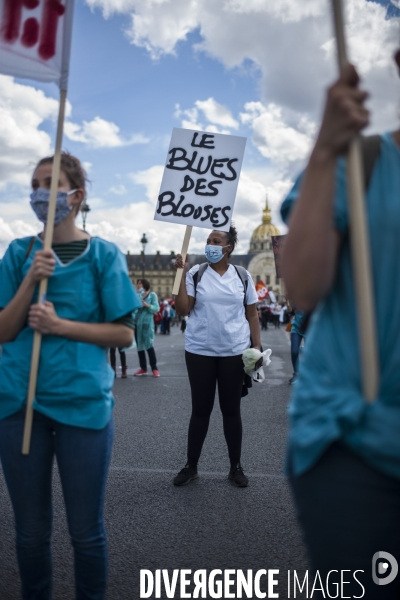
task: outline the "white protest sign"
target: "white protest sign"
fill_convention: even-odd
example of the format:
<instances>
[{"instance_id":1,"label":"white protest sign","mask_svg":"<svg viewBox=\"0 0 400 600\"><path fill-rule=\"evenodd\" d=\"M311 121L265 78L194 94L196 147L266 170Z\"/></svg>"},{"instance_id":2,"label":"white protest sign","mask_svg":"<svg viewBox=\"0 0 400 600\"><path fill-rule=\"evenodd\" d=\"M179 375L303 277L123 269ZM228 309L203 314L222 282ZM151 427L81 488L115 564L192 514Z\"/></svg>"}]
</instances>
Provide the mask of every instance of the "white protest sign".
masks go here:
<instances>
[{"instance_id":1,"label":"white protest sign","mask_svg":"<svg viewBox=\"0 0 400 600\"><path fill-rule=\"evenodd\" d=\"M243 137L174 128L172 135L155 214L156 220L225 231L229 230L243 158L246 141Z\"/></svg>"},{"instance_id":2,"label":"white protest sign","mask_svg":"<svg viewBox=\"0 0 400 600\"><path fill-rule=\"evenodd\" d=\"M61 90L65 90L68 77L74 0L0 0L0 72L6 74L29 79L46 82L57 82Z\"/></svg>"}]
</instances>

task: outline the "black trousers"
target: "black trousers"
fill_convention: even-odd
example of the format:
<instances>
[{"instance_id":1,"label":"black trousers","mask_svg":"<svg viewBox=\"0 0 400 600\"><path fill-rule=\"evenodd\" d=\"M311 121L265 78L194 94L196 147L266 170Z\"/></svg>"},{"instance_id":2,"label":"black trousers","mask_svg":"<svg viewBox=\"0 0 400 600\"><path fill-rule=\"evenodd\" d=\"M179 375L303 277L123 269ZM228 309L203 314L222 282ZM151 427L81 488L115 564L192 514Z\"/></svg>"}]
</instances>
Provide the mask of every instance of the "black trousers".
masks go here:
<instances>
[{"instance_id":1,"label":"black trousers","mask_svg":"<svg viewBox=\"0 0 400 600\"><path fill-rule=\"evenodd\" d=\"M116 348L111 346L110 351L110 363L112 367L116 367ZM126 356L125 352L118 348L119 354L120 356L121 366L124 367L126 366Z\"/></svg>"},{"instance_id":2,"label":"black trousers","mask_svg":"<svg viewBox=\"0 0 400 600\"><path fill-rule=\"evenodd\" d=\"M400 565L400 480L385 475L366 464L360 457L338 442L332 444L312 469L297 477L290 477L290 482L309 555L313 574L318 570L325 588L325 597L329 597L326 592L325 582L328 572L337 569L339 573L331 573L330 580L335 581L342 570L349 570L343 579L350 582L343 585L343 595L339 593L339 598L351 597L361 597L367 600L398 600L400 596L400 574L393 582L386 585L376 585L372 579L372 560L375 553L382 551L392 554ZM354 580L353 573L358 570L364 570L355 575L365 589L364 596L361 585ZM382 580L389 572L389 569L377 577ZM321 591L312 598L324 598ZM330 593L333 598L336 591L332 586Z\"/></svg>"},{"instance_id":3,"label":"black trousers","mask_svg":"<svg viewBox=\"0 0 400 600\"><path fill-rule=\"evenodd\" d=\"M218 386L219 401L223 419L224 434L227 444L230 461L232 465L240 463L242 438L242 424L240 410L242 386L244 376L242 356L218 357L206 356L190 353L186 351L185 355L191 390L192 400L192 411L188 434L188 461L190 465L197 465L208 429L210 417L213 409L217 384Z\"/></svg>"},{"instance_id":4,"label":"black trousers","mask_svg":"<svg viewBox=\"0 0 400 600\"><path fill-rule=\"evenodd\" d=\"M152 348L147 349L147 354L148 354L151 370L157 370L157 364L155 352L154 347L150 347ZM142 350L143 351L138 351L139 362L140 366L141 369L147 371L146 352L146 351Z\"/></svg>"}]
</instances>

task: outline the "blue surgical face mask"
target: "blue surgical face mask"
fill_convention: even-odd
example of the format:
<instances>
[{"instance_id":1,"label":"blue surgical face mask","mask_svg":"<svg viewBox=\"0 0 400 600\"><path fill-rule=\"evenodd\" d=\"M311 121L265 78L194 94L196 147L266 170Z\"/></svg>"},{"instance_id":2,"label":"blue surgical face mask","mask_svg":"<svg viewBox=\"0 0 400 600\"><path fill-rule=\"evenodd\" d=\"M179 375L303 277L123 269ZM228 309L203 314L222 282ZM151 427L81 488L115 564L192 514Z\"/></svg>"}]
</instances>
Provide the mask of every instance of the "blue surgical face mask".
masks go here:
<instances>
[{"instance_id":1,"label":"blue surgical face mask","mask_svg":"<svg viewBox=\"0 0 400 600\"><path fill-rule=\"evenodd\" d=\"M50 190L39 188L31 193L30 197L31 199L30 204L37 217L42 223L46 224L48 212L50 196ZM77 188L68 192L58 191L57 194L55 216L54 226L55 226L62 222L70 213L73 207L68 205L67 201L67 197L77 191Z\"/></svg>"},{"instance_id":2,"label":"blue surgical face mask","mask_svg":"<svg viewBox=\"0 0 400 600\"><path fill-rule=\"evenodd\" d=\"M222 259L225 254L222 251L223 248L228 247L226 246L208 245L208 243L205 247L205 255L207 259L210 263L217 263Z\"/></svg>"}]
</instances>

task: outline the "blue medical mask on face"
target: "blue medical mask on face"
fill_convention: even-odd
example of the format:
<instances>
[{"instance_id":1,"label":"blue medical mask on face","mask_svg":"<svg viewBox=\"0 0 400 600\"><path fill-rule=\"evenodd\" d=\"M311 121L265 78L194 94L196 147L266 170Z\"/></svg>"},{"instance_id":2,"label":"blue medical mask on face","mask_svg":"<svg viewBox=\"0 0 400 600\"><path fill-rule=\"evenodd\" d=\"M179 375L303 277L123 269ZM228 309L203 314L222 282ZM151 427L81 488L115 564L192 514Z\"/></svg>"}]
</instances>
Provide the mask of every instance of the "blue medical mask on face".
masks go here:
<instances>
[{"instance_id":1,"label":"blue medical mask on face","mask_svg":"<svg viewBox=\"0 0 400 600\"><path fill-rule=\"evenodd\" d=\"M30 199L31 197L30 204L37 217L42 223L46 224L48 212L50 196L50 190L39 188L31 192ZM70 213L73 207L68 205L67 201L67 197L77 191L77 188L69 192L57 191L55 218L54 224L55 226L62 222Z\"/></svg>"},{"instance_id":2,"label":"blue medical mask on face","mask_svg":"<svg viewBox=\"0 0 400 600\"><path fill-rule=\"evenodd\" d=\"M207 259L210 263L217 263L223 258L224 254L222 251L223 247L224 248L228 246L205 245L205 255Z\"/></svg>"}]
</instances>

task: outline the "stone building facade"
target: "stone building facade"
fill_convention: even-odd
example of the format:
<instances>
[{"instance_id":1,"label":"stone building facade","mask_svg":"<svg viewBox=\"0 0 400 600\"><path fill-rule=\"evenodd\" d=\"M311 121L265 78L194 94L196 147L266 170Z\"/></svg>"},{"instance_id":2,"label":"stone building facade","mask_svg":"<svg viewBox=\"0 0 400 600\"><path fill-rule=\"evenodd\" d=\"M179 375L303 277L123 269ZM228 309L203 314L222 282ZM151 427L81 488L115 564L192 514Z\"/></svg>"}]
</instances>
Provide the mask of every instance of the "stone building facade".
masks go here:
<instances>
[{"instance_id":1,"label":"stone building facade","mask_svg":"<svg viewBox=\"0 0 400 600\"><path fill-rule=\"evenodd\" d=\"M250 273L255 283L261 280L272 290L278 298L282 298L284 293L283 282L276 275L271 236L280 234L279 230L272 222L271 213L267 198L265 208L263 212L261 224L255 229L251 237L248 254L232 254L230 262L245 267ZM139 255L126 254L128 269L132 282L136 283L137 279L143 276L150 281L152 288L160 298L171 298L175 273L173 266L175 255L173 251L168 255L161 255L159 251L154 255L144 255L142 251ZM189 254L189 266L205 262L205 254Z\"/></svg>"},{"instance_id":2,"label":"stone building facade","mask_svg":"<svg viewBox=\"0 0 400 600\"><path fill-rule=\"evenodd\" d=\"M129 253L126 255L129 274L134 285L138 278L143 277L149 280L152 290L156 292L159 298L167 298L171 297L173 284L175 276L175 270L172 268L175 260L175 255L173 251L168 255L162 255L159 251L154 255L144 255L143 251L138 255L134 255Z\"/></svg>"}]
</instances>

